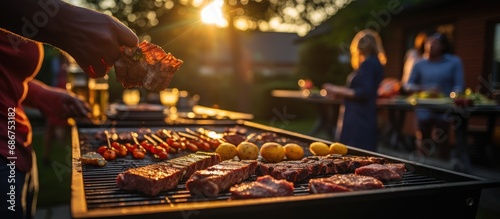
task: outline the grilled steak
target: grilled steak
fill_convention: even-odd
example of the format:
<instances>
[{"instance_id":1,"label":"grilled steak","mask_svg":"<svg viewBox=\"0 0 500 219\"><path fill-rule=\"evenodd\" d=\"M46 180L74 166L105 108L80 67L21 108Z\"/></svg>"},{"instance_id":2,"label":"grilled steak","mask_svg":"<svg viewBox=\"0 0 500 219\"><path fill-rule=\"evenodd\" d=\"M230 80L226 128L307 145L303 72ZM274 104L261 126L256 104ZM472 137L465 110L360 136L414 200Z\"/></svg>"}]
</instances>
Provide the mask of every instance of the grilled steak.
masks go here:
<instances>
[{"instance_id":1,"label":"grilled steak","mask_svg":"<svg viewBox=\"0 0 500 219\"><path fill-rule=\"evenodd\" d=\"M158 194L159 192L172 189L177 186L178 182L181 178L185 169L174 167L169 163L162 162L158 163L136 168L132 168L118 175L116 180L119 188L125 190L131 190L138 191L147 195L153 196Z\"/></svg>"},{"instance_id":2,"label":"grilled steak","mask_svg":"<svg viewBox=\"0 0 500 219\"><path fill-rule=\"evenodd\" d=\"M318 174L320 170L320 165L318 162L298 161L284 161L277 163L259 163L259 164L256 170L256 174L260 176L269 175L276 179L284 179L290 182L295 183L305 180L309 178Z\"/></svg>"},{"instance_id":3,"label":"grilled steak","mask_svg":"<svg viewBox=\"0 0 500 219\"><path fill-rule=\"evenodd\" d=\"M248 182L237 185L230 187L231 199L240 199L259 198L270 197L289 196L293 195L294 188L294 184L285 180L278 180L268 175L259 177L253 182Z\"/></svg>"},{"instance_id":4,"label":"grilled steak","mask_svg":"<svg viewBox=\"0 0 500 219\"><path fill-rule=\"evenodd\" d=\"M124 172L119 174L116 179L117 184L120 189L127 190L138 191L147 195L154 196L158 194L159 192L169 190L175 188L180 180L184 177L189 176L195 171L201 169L214 165L220 162L220 157L217 153L197 152L197 153L175 158L165 162L147 165L142 167L128 169Z\"/></svg>"},{"instance_id":5,"label":"grilled steak","mask_svg":"<svg viewBox=\"0 0 500 219\"><path fill-rule=\"evenodd\" d=\"M249 160L237 161L227 160L203 170L197 170L186 182L186 187L191 194L212 197L216 196L219 193L228 189L235 184L239 183L253 175L257 166L258 161Z\"/></svg>"},{"instance_id":6,"label":"grilled steak","mask_svg":"<svg viewBox=\"0 0 500 219\"><path fill-rule=\"evenodd\" d=\"M337 174L327 178L310 179L308 185L310 193L324 193L341 192L354 191L365 190L385 188L384 187L383 183L379 180L373 177L367 176L363 176L352 174Z\"/></svg>"},{"instance_id":7,"label":"grilled steak","mask_svg":"<svg viewBox=\"0 0 500 219\"><path fill-rule=\"evenodd\" d=\"M144 41L139 44L137 48L132 48L124 47L120 58L115 63L116 79L121 82L124 88L128 88L140 86L153 91L159 91L165 89L169 84L174 74L180 67L183 63L183 61L174 57L171 53L167 53L160 47L154 44Z\"/></svg>"},{"instance_id":8,"label":"grilled steak","mask_svg":"<svg viewBox=\"0 0 500 219\"><path fill-rule=\"evenodd\" d=\"M355 156L328 155L326 156L310 156L298 161L284 161L277 163L259 163L255 173L259 176L270 175L276 179L284 179L290 182L296 183L319 175L335 174L354 173L356 168L367 165L377 163L383 163L386 161L382 158L375 157Z\"/></svg>"},{"instance_id":9,"label":"grilled steak","mask_svg":"<svg viewBox=\"0 0 500 219\"><path fill-rule=\"evenodd\" d=\"M377 164L373 164L361 167L356 169L354 173L358 175L371 176L378 179L382 181L395 181L402 180L403 174L406 172L405 165L401 163L392 163L388 164L383 164L385 165Z\"/></svg>"},{"instance_id":10,"label":"grilled steak","mask_svg":"<svg viewBox=\"0 0 500 219\"><path fill-rule=\"evenodd\" d=\"M185 172L182 178L186 179L190 177L196 170L200 170L205 169L210 166L217 164L221 161L220 155L216 153L212 152L197 152L197 153L175 158L166 162L172 163L174 167L185 168Z\"/></svg>"}]
</instances>

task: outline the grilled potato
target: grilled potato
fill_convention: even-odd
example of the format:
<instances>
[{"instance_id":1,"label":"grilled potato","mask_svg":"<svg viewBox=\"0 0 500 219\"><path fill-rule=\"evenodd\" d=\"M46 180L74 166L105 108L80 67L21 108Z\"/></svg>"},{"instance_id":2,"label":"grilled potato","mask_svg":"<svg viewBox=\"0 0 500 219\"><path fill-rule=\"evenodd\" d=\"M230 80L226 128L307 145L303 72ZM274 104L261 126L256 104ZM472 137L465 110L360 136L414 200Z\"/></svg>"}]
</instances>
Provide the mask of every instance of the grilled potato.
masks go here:
<instances>
[{"instance_id":1,"label":"grilled potato","mask_svg":"<svg viewBox=\"0 0 500 219\"><path fill-rule=\"evenodd\" d=\"M238 144L237 149L237 155L240 160L255 160L257 159L259 154L259 150L258 146L251 142L247 142L245 141Z\"/></svg>"},{"instance_id":2,"label":"grilled potato","mask_svg":"<svg viewBox=\"0 0 500 219\"><path fill-rule=\"evenodd\" d=\"M279 162L283 160L285 156L285 150L281 144L274 142L266 142L261 146L260 151L261 156L267 161L270 162L275 163Z\"/></svg>"},{"instance_id":3,"label":"grilled potato","mask_svg":"<svg viewBox=\"0 0 500 219\"><path fill-rule=\"evenodd\" d=\"M303 158L304 156L304 152L303 148L299 145L295 143L288 143L283 147L285 151L285 155L287 159L292 160L299 160Z\"/></svg>"},{"instance_id":4,"label":"grilled potato","mask_svg":"<svg viewBox=\"0 0 500 219\"><path fill-rule=\"evenodd\" d=\"M221 158L221 160L230 160L234 158L237 154L237 148L234 144L228 143L222 143L216 148L215 152L218 153Z\"/></svg>"}]
</instances>

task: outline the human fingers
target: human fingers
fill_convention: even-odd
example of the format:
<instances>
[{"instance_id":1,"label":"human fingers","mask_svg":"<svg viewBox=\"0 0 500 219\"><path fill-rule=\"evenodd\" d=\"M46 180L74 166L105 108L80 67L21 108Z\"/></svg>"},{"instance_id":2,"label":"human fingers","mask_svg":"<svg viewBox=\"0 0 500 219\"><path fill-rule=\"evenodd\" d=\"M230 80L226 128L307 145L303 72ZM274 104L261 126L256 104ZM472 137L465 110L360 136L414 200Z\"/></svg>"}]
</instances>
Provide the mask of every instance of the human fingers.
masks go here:
<instances>
[{"instance_id":1,"label":"human fingers","mask_svg":"<svg viewBox=\"0 0 500 219\"><path fill-rule=\"evenodd\" d=\"M115 18L113 17L116 23L118 40L120 44L130 47L137 47L139 40L136 34L129 28Z\"/></svg>"},{"instance_id":2,"label":"human fingers","mask_svg":"<svg viewBox=\"0 0 500 219\"><path fill-rule=\"evenodd\" d=\"M109 71L110 67L104 59L105 58L97 58L92 60L88 63L83 61L78 61L78 59L76 59L78 64L86 74L93 78L97 78L104 77L107 73Z\"/></svg>"}]
</instances>

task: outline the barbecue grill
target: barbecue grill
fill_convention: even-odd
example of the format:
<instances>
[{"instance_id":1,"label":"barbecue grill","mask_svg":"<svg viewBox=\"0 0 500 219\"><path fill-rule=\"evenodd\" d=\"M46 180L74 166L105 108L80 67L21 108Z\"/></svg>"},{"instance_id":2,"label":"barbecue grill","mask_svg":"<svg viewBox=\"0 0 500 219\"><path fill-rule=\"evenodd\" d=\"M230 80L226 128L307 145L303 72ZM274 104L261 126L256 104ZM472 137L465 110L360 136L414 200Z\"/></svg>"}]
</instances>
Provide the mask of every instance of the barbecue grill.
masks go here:
<instances>
[{"instance_id":1,"label":"barbecue grill","mask_svg":"<svg viewBox=\"0 0 500 219\"><path fill-rule=\"evenodd\" d=\"M224 192L213 198L191 196L186 189L184 180L174 189L151 197L136 192L120 190L116 184L116 176L127 169L158 162L148 156L142 160L135 160L129 156L109 161L105 167L83 166L75 159L87 152L95 150L105 142L94 138L95 134L106 129L118 132L135 131L141 128L148 128L153 131L159 129L168 129L176 131L183 131L187 128L192 129L202 128L221 132L228 128L237 127L244 128L250 133L259 133L270 132L275 133L282 139L298 143L305 148L306 155L310 155L307 146L314 141L333 142L246 121L241 120L221 123L213 122L193 123L189 124L141 123L115 124L107 126L98 126L77 125L72 128L72 152L74 157L72 176L71 211L73 218L109 218L113 217L128 218L272 218L322 218L324 214L329 218L339 217L352 218L366 217L405 218L475 218L482 189L500 186L500 182L486 180L473 176L396 158L376 153L349 147L349 155L375 156L382 157L394 162L401 162L406 164L408 171L404 176L402 181L384 183L385 188L376 190L322 194L310 194L306 182L296 183L293 196L268 198L237 200L230 200L230 192ZM256 176L252 176L248 181L255 180Z\"/></svg>"}]
</instances>

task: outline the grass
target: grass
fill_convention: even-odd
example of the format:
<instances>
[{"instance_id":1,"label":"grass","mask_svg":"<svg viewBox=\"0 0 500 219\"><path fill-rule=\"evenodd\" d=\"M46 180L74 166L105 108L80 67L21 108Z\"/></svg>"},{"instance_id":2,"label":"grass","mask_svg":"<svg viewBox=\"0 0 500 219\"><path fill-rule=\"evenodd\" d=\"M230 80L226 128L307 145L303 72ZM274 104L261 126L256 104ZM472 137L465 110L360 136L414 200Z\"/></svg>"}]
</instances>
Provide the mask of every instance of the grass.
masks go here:
<instances>
[{"instance_id":1,"label":"grass","mask_svg":"<svg viewBox=\"0 0 500 219\"><path fill-rule=\"evenodd\" d=\"M51 146L51 152L50 156L51 160L49 163L44 163L42 158L43 150L43 132L37 131L33 133L33 143L35 151L37 155L37 159L39 179L39 193L37 207L45 207L65 204L69 204L70 200L71 170L71 145L69 136L65 139L53 142Z\"/></svg>"}]
</instances>

